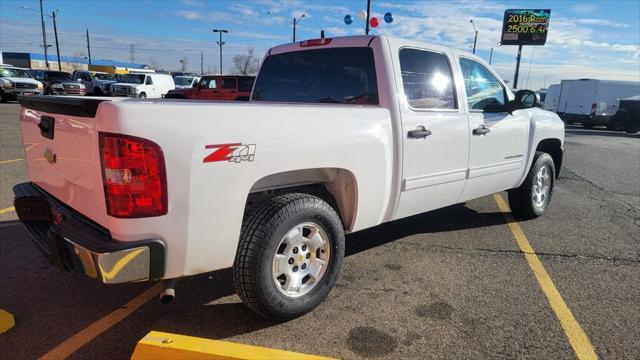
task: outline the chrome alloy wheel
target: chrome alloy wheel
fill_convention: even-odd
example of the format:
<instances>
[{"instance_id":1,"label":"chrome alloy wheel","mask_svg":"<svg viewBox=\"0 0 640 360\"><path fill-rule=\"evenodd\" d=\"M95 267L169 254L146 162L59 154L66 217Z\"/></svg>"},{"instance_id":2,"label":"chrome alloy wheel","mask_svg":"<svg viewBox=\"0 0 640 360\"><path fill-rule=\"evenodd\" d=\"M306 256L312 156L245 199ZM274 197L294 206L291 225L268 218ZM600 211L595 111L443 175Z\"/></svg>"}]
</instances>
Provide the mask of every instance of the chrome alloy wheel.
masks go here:
<instances>
[{"instance_id":1,"label":"chrome alloy wheel","mask_svg":"<svg viewBox=\"0 0 640 360\"><path fill-rule=\"evenodd\" d=\"M535 177L533 185L533 196L532 194L533 201L536 206L541 208L545 206L548 200L550 192L551 186L550 170L547 164L540 168Z\"/></svg>"},{"instance_id":2,"label":"chrome alloy wheel","mask_svg":"<svg viewBox=\"0 0 640 360\"><path fill-rule=\"evenodd\" d=\"M297 225L288 231L279 244L273 258L272 276L277 289L284 295L288 297L300 297L311 291L321 281L327 270L331 254L331 248L328 235L320 226L314 223L308 222Z\"/></svg>"}]
</instances>

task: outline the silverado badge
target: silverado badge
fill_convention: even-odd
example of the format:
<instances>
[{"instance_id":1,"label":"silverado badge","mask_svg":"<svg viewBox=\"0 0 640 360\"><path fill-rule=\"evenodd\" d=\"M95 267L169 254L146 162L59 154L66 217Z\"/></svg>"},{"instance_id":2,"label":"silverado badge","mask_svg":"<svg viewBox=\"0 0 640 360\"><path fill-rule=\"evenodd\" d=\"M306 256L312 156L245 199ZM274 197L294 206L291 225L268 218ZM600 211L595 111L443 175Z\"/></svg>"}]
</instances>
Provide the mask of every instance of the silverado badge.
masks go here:
<instances>
[{"instance_id":1,"label":"silverado badge","mask_svg":"<svg viewBox=\"0 0 640 360\"><path fill-rule=\"evenodd\" d=\"M50 165L51 164L55 164L57 160L57 157L55 153L51 149L47 148L44 152L44 157Z\"/></svg>"}]
</instances>

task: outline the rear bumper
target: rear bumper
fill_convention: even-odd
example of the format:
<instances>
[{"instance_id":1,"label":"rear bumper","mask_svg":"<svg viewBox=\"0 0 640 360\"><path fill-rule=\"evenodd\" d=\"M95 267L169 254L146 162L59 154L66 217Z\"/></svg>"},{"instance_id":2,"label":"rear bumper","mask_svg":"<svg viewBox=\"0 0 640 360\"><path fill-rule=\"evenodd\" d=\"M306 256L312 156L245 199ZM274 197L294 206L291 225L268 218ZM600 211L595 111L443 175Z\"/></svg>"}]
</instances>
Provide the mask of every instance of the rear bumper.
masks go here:
<instances>
[{"instance_id":1,"label":"rear bumper","mask_svg":"<svg viewBox=\"0 0 640 360\"><path fill-rule=\"evenodd\" d=\"M119 241L112 238L108 230L93 222L62 203L32 183L21 183L13 188L15 196L14 205L16 213L31 235L34 242L49 260L51 264L64 271L78 272L107 284L155 280L163 278L165 267L165 246L160 240L154 239L130 242Z\"/></svg>"}]
</instances>

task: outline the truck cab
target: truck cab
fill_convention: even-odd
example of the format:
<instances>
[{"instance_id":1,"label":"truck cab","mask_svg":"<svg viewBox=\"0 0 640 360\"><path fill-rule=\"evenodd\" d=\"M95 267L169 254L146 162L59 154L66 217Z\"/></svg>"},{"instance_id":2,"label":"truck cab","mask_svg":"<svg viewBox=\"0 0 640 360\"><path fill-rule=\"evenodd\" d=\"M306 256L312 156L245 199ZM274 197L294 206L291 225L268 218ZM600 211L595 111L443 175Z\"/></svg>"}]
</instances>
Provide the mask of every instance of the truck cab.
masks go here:
<instances>
[{"instance_id":1,"label":"truck cab","mask_svg":"<svg viewBox=\"0 0 640 360\"><path fill-rule=\"evenodd\" d=\"M73 78L83 83L87 90L87 94L100 96L103 95L110 95L110 86L117 82L115 78L112 74L106 72L90 71L76 70L73 74Z\"/></svg>"}]
</instances>

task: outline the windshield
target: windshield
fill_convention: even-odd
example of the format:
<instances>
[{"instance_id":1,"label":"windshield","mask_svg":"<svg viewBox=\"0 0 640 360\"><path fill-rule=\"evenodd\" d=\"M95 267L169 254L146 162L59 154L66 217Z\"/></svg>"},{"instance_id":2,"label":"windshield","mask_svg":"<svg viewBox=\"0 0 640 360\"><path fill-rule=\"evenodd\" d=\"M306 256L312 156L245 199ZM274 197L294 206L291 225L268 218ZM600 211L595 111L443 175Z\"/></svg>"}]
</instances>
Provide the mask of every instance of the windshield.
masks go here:
<instances>
[{"instance_id":1,"label":"windshield","mask_svg":"<svg viewBox=\"0 0 640 360\"><path fill-rule=\"evenodd\" d=\"M31 75L25 70L13 68L0 68L0 76L5 77L29 78L31 78Z\"/></svg>"},{"instance_id":2,"label":"windshield","mask_svg":"<svg viewBox=\"0 0 640 360\"><path fill-rule=\"evenodd\" d=\"M65 81L66 80L73 81L72 75L70 73L62 72L48 72L47 71L46 76L48 80L61 80Z\"/></svg>"},{"instance_id":3,"label":"windshield","mask_svg":"<svg viewBox=\"0 0 640 360\"><path fill-rule=\"evenodd\" d=\"M267 56L261 68L260 73L255 85L252 99L261 101L320 103L363 104L378 104L378 92L373 52L371 48L362 47L352 48L334 48L299 51Z\"/></svg>"},{"instance_id":4,"label":"windshield","mask_svg":"<svg viewBox=\"0 0 640 360\"><path fill-rule=\"evenodd\" d=\"M142 84L143 84L145 79L145 75L139 74L123 74L119 76L119 82L123 83Z\"/></svg>"},{"instance_id":5,"label":"windshield","mask_svg":"<svg viewBox=\"0 0 640 360\"><path fill-rule=\"evenodd\" d=\"M94 78L101 80L115 80L115 78L110 74L96 73L95 75L94 73Z\"/></svg>"},{"instance_id":6,"label":"windshield","mask_svg":"<svg viewBox=\"0 0 640 360\"><path fill-rule=\"evenodd\" d=\"M184 86L191 85L191 83L193 79L193 77L187 77L179 76L174 78L175 84L175 85L179 85Z\"/></svg>"}]
</instances>

